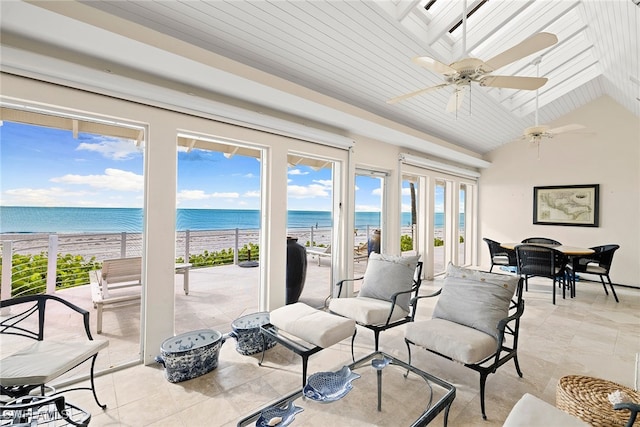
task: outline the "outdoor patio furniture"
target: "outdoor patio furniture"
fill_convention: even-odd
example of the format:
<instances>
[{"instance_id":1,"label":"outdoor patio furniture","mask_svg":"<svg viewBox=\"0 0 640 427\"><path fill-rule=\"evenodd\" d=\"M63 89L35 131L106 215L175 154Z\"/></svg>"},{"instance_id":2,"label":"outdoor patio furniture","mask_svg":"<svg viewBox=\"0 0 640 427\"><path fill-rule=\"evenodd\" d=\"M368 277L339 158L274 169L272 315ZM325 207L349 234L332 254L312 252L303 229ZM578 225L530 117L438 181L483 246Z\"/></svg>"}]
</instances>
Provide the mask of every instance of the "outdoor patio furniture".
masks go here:
<instances>
[{"instance_id":1,"label":"outdoor patio furniture","mask_svg":"<svg viewBox=\"0 0 640 427\"><path fill-rule=\"evenodd\" d=\"M375 342L375 351L379 350L379 332L413 321L414 316L415 300L421 284L422 265L417 256L402 257L398 256L383 255L371 252L364 277L353 279L344 279L337 283L338 293L336 298L332 298L329 304L329 311L338 315L355 320L357 324L373 331ZM344 282L363 280L361 289L357 296L341 298ZM355 361L353 345L357 331L352 338L352 357Z\"/></svg>"},{"instance_id":2,"label":"outdoor patio furniture","mask_svg":"<svg viewBox=\"0 0 640 427\"><path fill-rule=\"evenodd\" d=\"M522 377L517 357L517 350L520 319L524 311L524 301L522 297L522 279L516 276L491 273L457 267L449 264L442 288L433 294L416 297L416 300L439 296L431 319L411 322L405 328L405 340L409 353L408 364L411 365L411 345L421 347L435 354L460 363L480 373L480 394L482 417L486 420L485 405L485 385L488 375L496 372L498 368L513 359L518 375Z\"/></svg>"},{"instance_id":3,"label":"outdoor patio furniture","mask_svg":"<svg viewBox=\"0 0 640 427\"><path fill-rule=\"evenodd\" d=\"M120 306L135 302L141 298L142 275L142 257L128 257L124 258L104 259L101 270L90 271L90 281L93 305L96 310L96 327L98 335L102 333L104 307L109 305ZM189 274L192 264L188 263L176 263L174 273L183 275L183 288L185 296L189 294Z\"/></svg>"},{"instance_id":4,"label":"outdoor patio furniture","mask_svg":"<svg viewBox=\"0 0 640 427\"><path fill-rule=\"evenodd\" d=\"M33 390L40 388L40 393L44 395L51 382L91 358L90 381L91 387L80 387L64 390L67 391L83 389L91 390L97 404L105 410L106 406L100 402L96 394L94 380L94 369L97 356L100 351L108 346L108 340L93 340L89 325L89 312L59 297L52 295L31 295L0 301L1 310L10 310L10 314L0 322L0 337L10 335L28 338L30 344L0 360L0 386L1 394L15 398L27 395ZM45 330L47 307L51 307L55 302L69 308L66 320L70 326L76 326L83 329L87 338L71 338L67 335L52 339L45 337ZM50 309L58 311L60 307L55 307Z\"/></svg>"},{"instance_id":5,"label":"outdoor patio furniture","mask_svg":"<svg viewBox=\"0 0 640 427\"><path fill-rule=\"evenodd\" d=\"M96 315L97 323L97 334L102 333L103 311L105 305L121 305L130 303L141 299L142 273L142 257L128 257L130 258L107 259L102 262L102 269L90 272L90 280L93 304L97 311Z\"/></svg>"}]
</instances>

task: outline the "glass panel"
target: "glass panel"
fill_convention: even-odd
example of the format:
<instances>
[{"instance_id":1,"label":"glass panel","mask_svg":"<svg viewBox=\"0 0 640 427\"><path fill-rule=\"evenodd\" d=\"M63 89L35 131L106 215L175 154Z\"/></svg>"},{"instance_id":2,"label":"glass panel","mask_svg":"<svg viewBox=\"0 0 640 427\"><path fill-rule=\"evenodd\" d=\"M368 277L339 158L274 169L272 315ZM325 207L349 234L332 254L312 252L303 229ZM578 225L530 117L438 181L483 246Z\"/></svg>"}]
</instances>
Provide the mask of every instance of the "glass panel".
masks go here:
<instances>
[{"instance_id":1,"label":"glass panel","mask_svg":"<svg viewBox=\"0 0 640 427\"><path fill-rule=\"evenodd\" d=\"M208 141L200 139L198 143L201 148L191 148L178 145L176 236L176 263L191 263L189 274L189 295L198 295L197 299L185 295L183 287L185 276L176 274L176 334L206 327L224 331L229 329L228 317L212 315L211 307L222 308L219 301L233 301L235 313L241 315L258 312L259 306L260 284L259 264L260 258L260 226L261 162L255 157L261 151L215 142L207 146ZM248 155L238 155L239 151Z\"/></svg>"},{"instance_id":2,"label":"glass panel","mask_svg":"<svg viewBox=\"0 0 640 427\"><path fill-rule=\"evenodd\" d=\"M460 184L459 195L459 224L458 247L458 265L464 265L468 264L466 260L466 253L465 249L466 237L466 210L467 190L467 186L464 184Z\"/></svg>"},{"instance_id":3,"label":"glass panel","mask_svg":"<svg viewBox=\"0 0 640 427\"><path fill-rule=\"evenodd\" d=\"M402 183L402 221L401 240L400 244L402 253L416 253L418 232L417 227L417 210L418 202L417 195L419 194L418 190L417 179L406 176Z\"/></svg>"},{"instance_id":4,"label":"glass panel","mask_svg":"<svg viewBox=\"0 0 640 427\"><path fill-rule=\"evenodd\" d=\"M296 239L298 243L306 248L307 262L306 277L299 292L294 289L299 269L293 264L288 264L288 280L287 303L296 302L289 299L299 295L300 301L317 308L324 307L326 299L331 293L331 245L333 233L332 226L333 184L333 162L297 157L295 161L295 166L290 166L288 173L288 200L287 204L288 214L287 223L288 235ZM294 243L288 242L288 262L297 260Z\"/></svg>"},{"instance_id":5,"label":"glass panel","mask_svg":"<svg viewBox=\"0 0 640 427\"><path fill-rule=\"evenodd\" d=\"M356 173L355 181L356 185L355 198L354 263L354 272L356 276L363 274L366 269L367 259L370 252L380 252L381 239L383 239L382 220L384 213L382 210L383 202L384 177L374 172L370 173ZM356 282L353 290L359 290L360 282Z\"/></svg>"},{"instance_id":6,"label":"glass panel","mask_svg":"<svg viewBox=\"0 0 640 427\"><path fill-rule=\"evenodd\" d=\"M14 265L10 290L3 290L3 298L28 294L53 293L89 311L92 331L96 333L97 312L91 300L90 282L98 283L98 273L106 259L142 256L144 181L144 129L97 125L85 116L78 126L82 129L103 130L109 134L77 132L70 128L57 128L59 123L73 123L70 119L51 116L51 127L36 125L38 117L31 117L34 123L21 123L4 120L0 129L1 150L0 163L0 180L3 194L0 210L2 240L12 240L11 260ZM97 371L140 360L140 303L133 300L131 304L105 309L102 318L102 331L109 336L110 345L104 351L106 356L97 358ZM126 292L135 297L140 295L139 288L129 287ZM132 133L137 139L129 139L118 136ZM113 290L112 296L121 291Z\"/></svg>"},{"instance_id":7,"label":"glass panel","mask_svg":"<svg viewBox=\"0 0 640 427\"><path fill-rule=\"evenodd\" d=\"M434 218L434 274L438 274L445 271L446 260L445 233L447 222L446 213L446 182L443 180L436 180L434 189L435 193Z\"/></svg>"}]
</instances>

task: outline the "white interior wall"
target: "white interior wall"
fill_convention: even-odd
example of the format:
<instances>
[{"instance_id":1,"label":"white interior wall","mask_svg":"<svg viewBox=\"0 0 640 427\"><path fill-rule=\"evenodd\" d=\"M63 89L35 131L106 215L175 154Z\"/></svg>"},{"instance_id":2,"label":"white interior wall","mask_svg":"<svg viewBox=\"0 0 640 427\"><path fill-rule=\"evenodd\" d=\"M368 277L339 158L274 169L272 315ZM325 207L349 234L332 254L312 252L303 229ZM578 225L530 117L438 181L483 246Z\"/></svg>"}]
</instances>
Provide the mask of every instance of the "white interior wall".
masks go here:
<instances>
[{"instance_id":1,"label":"white interior wall","mask_svg":"<svg viewBox=\"0 0 640 427\"><path fill-rule=\"evenodd\" d=\"M640 286L640 120L609 97L604 96L550 124L553 127L573 123L585 125L587 134L562 134L550 139L544 139L539 148L530 142L514 141L490 153L485 157L493 164L482 172L479 188L480 248L480 267L488 269L490 265L488 249L480 237L486 237L499 241L518 242L527 237L539 236L553 238L567 245L586 247L612 243L621 245L614 257L611 274L613 283ZM533 224L533 186L572 185L579 184L600 184L600 227L551 226Z\"/></svg>"}]
</instances>

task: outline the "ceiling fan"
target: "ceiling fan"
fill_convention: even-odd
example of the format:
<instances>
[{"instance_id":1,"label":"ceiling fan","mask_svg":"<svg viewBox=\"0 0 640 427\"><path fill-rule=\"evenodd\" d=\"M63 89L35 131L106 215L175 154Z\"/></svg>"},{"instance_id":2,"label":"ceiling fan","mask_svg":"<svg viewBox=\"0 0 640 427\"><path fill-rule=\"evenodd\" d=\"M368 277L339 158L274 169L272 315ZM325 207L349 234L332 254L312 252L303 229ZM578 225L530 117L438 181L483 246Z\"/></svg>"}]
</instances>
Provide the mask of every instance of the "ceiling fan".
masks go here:
<instances>
[{"instance_id":1,"label":"ceiling fan","mask_svg":"<svg viewBox=\"0 0 640 427\"><path fill-rule=\"evenodd\" d=\"M525 129L521 138L522 139L535 143L541 142L542 138L552 138L556 135L564 133L574 132L585 128L585 126L578 124L570 124L554 128L551 128L547 125L539 125L538 118L539 107L538 90L536 89L535 103L536 101L535 110L535 125ZM534 64L537 68L537 74L539 77L539 65L542 58L537 58Z\"/></svg>"},{"instance_id":2,"label":"ceiling fan","mask_svg":"<svg viewBox=\"0 0 640 427\"><path fill-rule=\"evenodd\" d=\"M536 77L493 75L492 73L500 68L555 44L558 42L557 36L551 33L541 32L530 37L486 61L477 58L467 57L447 65L431 57L415 57L411 60L418 65L444 76L445 83L422 89L390 99L386 103L393 104L423 94L450 86L454 86L454 91L447 105L447 111L452 112L458 110L462 103L466 89L474 82L484 86L525 90L535 90L544 85L548 79ZM466 51L466 11L463 15L463 52Z\"/></svg>"}]
</instances>

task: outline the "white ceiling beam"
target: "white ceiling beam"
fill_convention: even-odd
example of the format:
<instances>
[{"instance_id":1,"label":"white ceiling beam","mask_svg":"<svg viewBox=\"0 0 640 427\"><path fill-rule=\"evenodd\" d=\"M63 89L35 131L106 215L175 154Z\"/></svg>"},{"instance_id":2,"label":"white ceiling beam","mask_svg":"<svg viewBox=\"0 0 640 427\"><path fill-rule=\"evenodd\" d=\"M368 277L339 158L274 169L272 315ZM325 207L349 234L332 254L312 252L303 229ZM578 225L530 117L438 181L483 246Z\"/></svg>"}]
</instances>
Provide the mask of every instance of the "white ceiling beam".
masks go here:
<instances>
[{"instance_id":1,"label":"white ceiling beam","mask_svg":"<svg viewBox=\"0 0 640 427\"><path fill-rule=\"evenodd\" d=\"M402 22L413 9L421 3L421 0L400 0L396 6L396 19L400 22Z\"/></svg>"}]
</instances>

